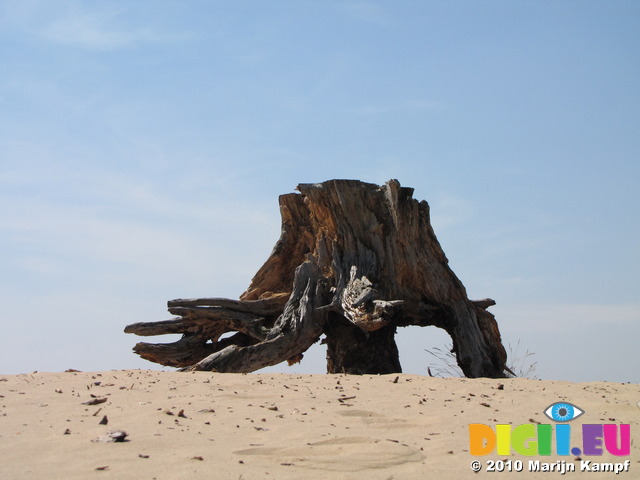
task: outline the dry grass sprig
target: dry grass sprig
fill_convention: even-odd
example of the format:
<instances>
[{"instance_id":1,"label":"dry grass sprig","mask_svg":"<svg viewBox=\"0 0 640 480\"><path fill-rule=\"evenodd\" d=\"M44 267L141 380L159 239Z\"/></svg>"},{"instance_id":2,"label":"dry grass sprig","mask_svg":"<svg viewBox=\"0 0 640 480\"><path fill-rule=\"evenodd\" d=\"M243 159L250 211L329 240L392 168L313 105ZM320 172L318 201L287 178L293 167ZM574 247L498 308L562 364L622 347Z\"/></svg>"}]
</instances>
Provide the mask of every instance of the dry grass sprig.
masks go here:
<instances>
[{"instance_id":1,"label":"dry grass sprig","mask_svg":"<svg viewBox=\"0 0 640 480\"><path fill-rule=\"evenodd\" d=\"M428 364L427 369L430 376L439 377L465 377L457 362L456 356L453 352L453 347L451 343L443 347L436 347L424 350L438 361ZM508 346L507 366L515 375L505 371L508 378L516 377L534 379L539 379L535 374L537 366L537 361L533 361L534 353L527 350L523 353L521 353L520 339L513 348L510 342Z\"/></svg>"}]
</instances>

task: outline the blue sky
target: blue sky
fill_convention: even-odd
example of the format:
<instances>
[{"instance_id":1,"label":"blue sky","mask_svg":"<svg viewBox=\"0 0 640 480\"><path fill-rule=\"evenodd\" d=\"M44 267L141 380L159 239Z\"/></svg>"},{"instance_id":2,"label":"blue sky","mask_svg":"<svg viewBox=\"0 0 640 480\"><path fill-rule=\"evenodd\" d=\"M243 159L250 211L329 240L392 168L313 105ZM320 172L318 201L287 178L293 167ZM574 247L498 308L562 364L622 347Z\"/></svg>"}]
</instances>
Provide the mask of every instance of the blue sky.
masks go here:
<instances>
[{"instance_id":1,"label":"blue sky","mask_svg":"<svg viewBox=\"0 0 640 480\"><path fill-rule=\"evenodd\" d=\"M121 333L127 323L168 319L165 300L181 297L224 296L236 299L267 257L279 235L278 194L291 192L297 184L349 177L379 184L394 177L431 205L433 226L453 268L473 298L492 297L505 344L535 353L538 377L578 381L605 380L639 382L640 268L640 136L640 3L633 1L206 1L20 1L0 1L0 322L0 372L156 368L129 351L139 338ZM433 360L424 349L445 346L448 337L436 328L412 328L397 335L405 372L423 374ZM324 372L324 349L317 345L297 367L276 366L270 371Z\"/></svg>"}]
</instances>

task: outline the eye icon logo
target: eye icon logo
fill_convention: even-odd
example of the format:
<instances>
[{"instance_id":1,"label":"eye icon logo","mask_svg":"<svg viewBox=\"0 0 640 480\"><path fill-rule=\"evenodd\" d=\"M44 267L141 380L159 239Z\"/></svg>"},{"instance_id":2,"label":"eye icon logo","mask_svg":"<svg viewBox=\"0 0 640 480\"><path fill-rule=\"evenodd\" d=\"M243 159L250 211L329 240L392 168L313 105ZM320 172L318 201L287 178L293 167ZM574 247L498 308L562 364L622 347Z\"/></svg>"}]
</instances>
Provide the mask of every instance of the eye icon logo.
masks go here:
<instances>
[{"instance_id":1,"label":"eye icon logo","mask_svg":"<svg viewBox=\"0 0 640 480\"><path fill-rule=\"evenodd\" d=\"M570 403L566 402L558 402L551 405L546 409L544 410L544 414L549 418L554 421L559 422L567 422L575 419L580 416L584 413L581 409L574 405Z\"/></svg>"}]
</instances>

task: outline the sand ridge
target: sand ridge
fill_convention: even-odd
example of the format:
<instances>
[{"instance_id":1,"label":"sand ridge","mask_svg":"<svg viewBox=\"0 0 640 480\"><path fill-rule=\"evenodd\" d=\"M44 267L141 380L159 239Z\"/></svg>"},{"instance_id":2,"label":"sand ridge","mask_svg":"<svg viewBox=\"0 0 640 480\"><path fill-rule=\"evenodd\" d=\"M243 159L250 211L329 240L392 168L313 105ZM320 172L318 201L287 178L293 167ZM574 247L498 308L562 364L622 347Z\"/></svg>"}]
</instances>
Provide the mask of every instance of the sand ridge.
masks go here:
<instances>
[{"instance_id":1,"label":"sand ridge","mask_svg":"<svg viewBox=\"0 0 640 480\"><path fill-rule=\"evenodd\" d=\"M640 454L636 437L640 431L640 385L601 382L581 383L519 379L445 379L408 375L353 376L346 375L222 374L207 372L165 372L145 370L43 373L0 376L0 479L84 478L155 479L209 478L224 479L305 478L389 480L395 479L507 477L508 473L471 472L470 461L506 458L493 455L475 458L469 454L469 423L497 424L550 423L543 413L545 407L560 400L572 402L584 410L583 423L631 423L632 450L630 471L625 478L640 478ZM96 440L117 429L127 433L126 441L109 443ZM548 472L519 472L516 478L550 478ZM620 462L621 458L605 455L597 461ZM577 478L587 473L569 472L565 476ZM528 460L514 453L510 459ZM561 457L551 456L547 461L554 462ZM577 463L573 456L561 459Z\"/></svg>"}]
</instances>

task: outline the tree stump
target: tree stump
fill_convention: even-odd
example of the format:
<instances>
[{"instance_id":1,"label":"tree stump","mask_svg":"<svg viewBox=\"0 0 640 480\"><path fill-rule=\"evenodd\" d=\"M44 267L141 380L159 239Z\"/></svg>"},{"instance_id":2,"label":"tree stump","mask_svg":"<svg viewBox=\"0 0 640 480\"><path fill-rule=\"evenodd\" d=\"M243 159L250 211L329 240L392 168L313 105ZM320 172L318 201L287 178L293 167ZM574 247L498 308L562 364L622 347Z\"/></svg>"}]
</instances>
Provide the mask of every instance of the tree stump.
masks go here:
<instances>
[{"instance_id":1,"label":"tree stump","mask_svg":"<svg viewBox=\"0 0 640 480\"><path fill-rule=\"evenodd\" d=\"M239 299L209 298L168 301L168 311L178 317L167 321L131 324L124 331L144 336L181 333L183 338L171 344L138 343L133 350L143 358L165 365L191 370L209 370L221 372L251 372L286 360L291 364L300 360L304 352L324 334L327 339L327 373L378 374L402 372L394 336L398 326L434 326L445 329L451 337L458 364L467 377L505 377L506 354L494 316L486 309L496 303L490 299L470 301L463 285L453 272L430 224L430 215L428 202L412 199L413 189L402 187L396 179L381 186L350 180L332 180L323 183L297 185L298 193L281 195L279 199L282 221L281 235L271 254Z\"/></svg>"}]
</instances>

